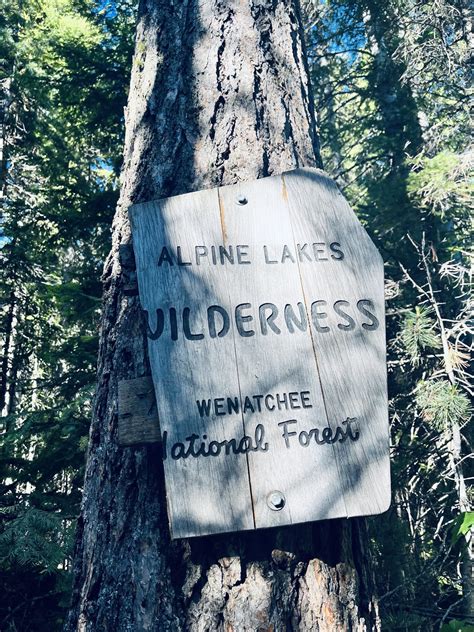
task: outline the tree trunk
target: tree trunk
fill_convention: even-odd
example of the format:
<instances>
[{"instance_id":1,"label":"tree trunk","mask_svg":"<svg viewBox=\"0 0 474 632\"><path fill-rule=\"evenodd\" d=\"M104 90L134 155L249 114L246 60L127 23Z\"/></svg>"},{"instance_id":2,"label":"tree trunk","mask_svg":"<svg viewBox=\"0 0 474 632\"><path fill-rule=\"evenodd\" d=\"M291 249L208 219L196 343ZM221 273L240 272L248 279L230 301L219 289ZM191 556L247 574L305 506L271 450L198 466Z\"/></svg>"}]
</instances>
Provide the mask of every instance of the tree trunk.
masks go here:
<instances>
[{"instance_id":1,"label":"tree trunk","mask_svg":"<svg viewBox=\"0 0 474 632\"><path fill-rule=\"evenodd\" d=\"M0 377L0 417L5 418L12 412L12 408L14 404L14 372L14 355L16 343L17 309L17 300L13 288L10 293L9 303L4 332L3 357L1 362ZM10 428L10 424L7 419L5 422L5 431L8 432Z\"/></svg>"},{"instance_id":2,"label":"tree trunk","mask_svg":"<svg viewBox=\"0 0 474 632\"><path fill-rule=\"evenodd\" d=\"M90 437L82 513L78 523L73 600L66 630L96 631L259 630L358 630L379 628L367 558L367 538L364 520L334 521L249 533L224 535L170 542L168 530L162 464L158 446L122 448L117 445L117 381L150 374L138 297L124 294L135 276L127 208L133 203L280 173L298 166L318 166L319 159L299 10L294 0L142 0L139 7L136 47L126 121L126 137L121 196L113 227L113 246L104 270L104 304L96 399Z\"/></svg>"}]
</instances>

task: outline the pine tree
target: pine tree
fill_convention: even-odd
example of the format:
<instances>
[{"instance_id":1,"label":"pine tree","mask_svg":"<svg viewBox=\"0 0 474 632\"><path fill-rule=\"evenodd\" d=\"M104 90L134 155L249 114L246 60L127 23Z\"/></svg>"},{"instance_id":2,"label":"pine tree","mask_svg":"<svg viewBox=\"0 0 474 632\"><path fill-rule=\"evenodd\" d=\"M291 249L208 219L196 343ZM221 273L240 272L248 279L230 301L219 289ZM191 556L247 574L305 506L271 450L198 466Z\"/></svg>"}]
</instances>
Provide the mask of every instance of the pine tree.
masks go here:
<instances>
[{"instance_id":1,"label":"pine tree","mask_svg":"<svg viewBox=\"0 0 474 632\"><path fill-rule=\"evenodd\" d=\"M113 249L106 263L98 390L96 396L76 554L76 577L68 629L161 630L320 630L377 628L378 622L367 565L364 522L357 520L306 525L283 529L169 542L160 453L156 446L120 448L117 443L117 382L149 373L138 298L125 295L124 288L134 274L127 209L129 204L278 173L299 166L318 166L319 159L298 4L292 0L206 3L176 3L143 0L140 4L135 53L128 108L124 166L120 201L114 222Z\"/></svg>"},{"instance_id":2,"label":"pine tree","mask_svg":"<svg viewBox=\"0 0 474 632\"><path fill-rule=\"evenodd\" d=\"M91 11L88 4L57 0L10 2L4 1L0 21L1 154L0 199L0 411L2 426L0 441L0 559L2 598L0 617L2 630L58 628L66 606L71 576L69 571L75 521L80 501L97 347L97 323L100 304L100 268L107 246L109 221L118 195L113 168L118 156L127 66L127 39L119 36L131 14L111 24L108 16Z\"/></svg>"},{"instance_id":3,"label":"pine tree","mask_svg":"<svg viewBox=\"0 0 474 632\"><path fill-rule=\"evenodd\" d=\"M471 469L472 434L467 423L472 382L467 373L471 332L467 320L469 257L472 230L467 221L472 203L472 153L469 149L468 80L469 43L473 36L463 3L373 2L369 1L310 3L314 27L308 32L315 59L312 72L321 124L323 159L342 185L385 257L387 278L389 357L389 382L393 446L394 505L388 515L371 521L384 626L419 628L467 617L472 613L470 579L472 536L468 527L472 498L467 480ZM455 531L463 523L463 534Z\"/></svg>"}]
</instances>

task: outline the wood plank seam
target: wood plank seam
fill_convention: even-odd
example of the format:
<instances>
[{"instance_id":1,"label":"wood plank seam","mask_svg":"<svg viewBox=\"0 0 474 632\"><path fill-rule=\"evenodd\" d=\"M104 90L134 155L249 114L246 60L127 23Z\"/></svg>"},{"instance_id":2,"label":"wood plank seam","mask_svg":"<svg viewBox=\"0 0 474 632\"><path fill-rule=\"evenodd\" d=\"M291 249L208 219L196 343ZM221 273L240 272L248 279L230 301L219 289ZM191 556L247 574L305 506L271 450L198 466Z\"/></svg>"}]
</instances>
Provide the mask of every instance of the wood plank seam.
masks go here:
<instances>
[{"instance_id":1,"label":"wood plank seam","mask_svg":"<svg viewBox=\"0 0 474 632\"><path fill-rule=\"evenodd\" d=\"M319 365L318 353L316 348L315 339L315 335L310 325L309 328L309 334L311 339L316 367L316 371L321 390L323 404L326 414L326 424L330 429L329 414L328 407L325 395L325 389L322 380ZM293 220L288 197L288 192L285 180L284 172L281 177L285 200L286 200L292 233L293 244L296 249L296 237L295 239ZM299 259L297 257L297 266L304 302L308 323L311 323L311 315L301 272L301 267ZM332 450L339 474L339 478L342 489L343 487L343 479L341 473L341 466L334 443L332 445ZM346 517L348 517L348 509L344 492L342 496Z\"/></svg>"},{"instance_id":2,"label":"wood plank seam","mask_svg":"<svg viewBox=\"0 0 474 632\"><path fill-rule=\"evenodd\" d=\"M217 192L221 230L224 245L227 245L227 234L225 220L225 209L223 200L220 192L222 188L218 187ZM255 513L254 498L250 468L249 458L249 454L245 453L245 459L248 479L253 525L255 530L257 527ZM236 334L234 326L231 327L232 334L235 364L239 396L240 403L242 401L242 392L240 375L237 355ZM245 420L242 405L240 415L242 423L242 429L245 436L246 432ZM229 290L228 295L229 304L231 304L231 298ZM227 275L224 268L224 276L229 276Z\"/></svg>"}]
</instances>

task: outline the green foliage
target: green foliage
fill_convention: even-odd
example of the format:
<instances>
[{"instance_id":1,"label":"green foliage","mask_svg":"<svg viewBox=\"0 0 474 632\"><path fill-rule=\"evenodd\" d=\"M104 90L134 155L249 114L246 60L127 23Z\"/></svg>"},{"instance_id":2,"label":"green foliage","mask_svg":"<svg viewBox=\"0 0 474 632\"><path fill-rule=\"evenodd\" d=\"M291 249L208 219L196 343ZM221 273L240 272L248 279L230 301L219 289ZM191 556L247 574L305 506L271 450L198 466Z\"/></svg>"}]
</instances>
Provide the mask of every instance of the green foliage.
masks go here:
<instances>
[{"instance_id":1,"label":"green foliage","mask_svg":"<svg viewBox=\"0 0 474 632\"><path fill-rule=\"evenodd\" d=\"M371 521L383 626L387 630L431 630L470 630L457 606L461 589L459 540L472 526L472 512L465 510L470 498L459 498L459 471L472 467L473 459L465 459L453 473L452 462L463 458L473 441L466 422L470 413L468 364L469 265L467 251L472 241L472 154L469 150L469 34L465 0L389 0L308 0L308 49L325 166L336 177L383 254L391 293L388 302L389 378L393 463L394 505L387 515ZM71 537L80 502L84 458L94 386L101 290L100 273L109 245L109 228L117 197L123 133L123 113L131 60L135 5L131 0L99 2L84 0L0 0L0 148L4 153L0 168L0 405L3 426L0 449L0 575L4 605L0 606L2 630L60 630L70 591ZM460 436L457 457L452 450L457 432Z\"/></svg>"},{"instance_id":2,"label":"green foliage","mask_svg":"<svg viewBox=\"0 0 474 632\"><path fill-rule=\"evenodd\" d=\"M54 573L62 566L71 549L71 539L72 523L67 524L60 516L49 511L21 507L18 509L10 508L2 513L5 521L5 527L0 536L0 567L11 569L16 565L37 567L41 572Z\"/></svg>"},{"instance_id":3,"label":"green foliage","mask_svg":"<svg viewBox=\"0 0 474 632\"><path fill-rule=\"evenodd\" d=\"M440 349L442 345L439 335L436 331L436 325L434 320L431 315L432 310L417 305L414 310L409 310L404 317L401 328L400 339L405 351L409 357L412 364L416 366L420 364L423 352L429 349Z\"/></svg>"},{"instance_id":4,"label":"green foliage","mask_svg":"<svg viewBox=\"0 0 474 632\"><path fill-rule=\"evenodd\" d=\"M33 630L60 629L70 590L71 537L80 505L84 459L95 378L102 287L100 281L101 268L109 246L110 226L116 202L123 135L123 116L133 44L134 6L127 0L106 4L85 0L2 0L0 19L0 163L0 403L2 430L0 438L0 587L6 598L0 607L2 630Z\"/></svg>"},{"instance_id":5,"label":"green foliage","mask_svg":"<svg viewBox=\"0 0 474 632\"><path fill-rule=\"evenodd\" d=\"M452 528L452 537L451 542L453 545L460 539L465 536L473 530L474 524L474 512L462 512L456 519L454 524Z\"/></svg>"},{"instance_id":6,"label":"green foliage","mask_svg":"<svg viewBox=\"0 0 474 632\"><path fill-rule=\"evenodd\" d=\"M473 199L474 185L472 181L473 169L473 159L472 154L458 155L451 151L442 151L431 158L421 155L413 161L414 168L408 177L408 192L414 195L424 207L428 208L435 213L439 213L443 218L449 209L459 212L461 210L467 212L473 209Z\"/></svg>"},{"instance_id":7,"label":"green foliage","mask_svg":"<svg viewBox=\"0 0 474 632\"><path fill-rule=\"evenodd\" d=\"M443 624L441 628L440 627L440 632L474 632L474 625L473 625L465 621L454 619L447 623Z\"/></svg>"},{"instance_id":8,"label":"green foliage","mask_svg":"<svg viewBox=\"0 0 474 632\"><path fill-rule=\"evenodd\" d=\"M354 0L307 0L304 5L307 15L311 75L319 121L322 152L325 166L336 178L384 257L387 285L387 322L392 460L393 507L386 516L372 519L378 588L381 597L382 627L387 630L438 630L444 617L462 619L460 593L466 590L459 568L465 563L461 547L451 547L449 535L452 525L473 499L468 480L473 480L472 430L467 421L471 412L472 378L468 373L472 327L469 318L470 251L472 244L472 168L469 61L472 48L468 3L463 0L430 0L421 3L414 0Z\"/></svg>"},{"instance_id":9,"label":"green foliage","mask_svg":"<svg viewBox=\"0 0 474 632\"><path fill-rule=\"evenodd\" d=\"M416 394L416 401L426 421L441 430L450 427L455 423L462 424L469 420L472 410L470 401L466 395L460 391L458 387L452 384L447 380L424 380L419 382L415 392Z\"/></svg>"}]
</instances>

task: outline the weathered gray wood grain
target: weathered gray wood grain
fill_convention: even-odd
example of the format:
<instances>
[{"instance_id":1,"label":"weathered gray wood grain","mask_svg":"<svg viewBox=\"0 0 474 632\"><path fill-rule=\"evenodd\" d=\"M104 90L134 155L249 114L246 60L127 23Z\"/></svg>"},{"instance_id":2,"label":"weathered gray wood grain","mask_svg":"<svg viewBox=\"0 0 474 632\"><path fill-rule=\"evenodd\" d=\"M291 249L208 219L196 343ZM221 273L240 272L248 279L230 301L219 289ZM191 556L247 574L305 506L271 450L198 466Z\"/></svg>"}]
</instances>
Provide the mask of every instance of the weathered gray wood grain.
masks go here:
<instances>
[{"instance_id":1,"label":"weathered gray wood grain","mask_svg":"<svg viewBox=\"0 0 474 632\"><path fill-rule=\"evenodd\" d=\"M386 509L390 500L383 280L383 263L372 242L333 182L319 170L303 169L268 178L134 206L131 213L141 304L148 315L149 353L162 431L169 513L173 538L376 513ZM218 454L181 457L192 436L208 450L210 441L219 442ZM218 316L212 336L208 319L209 309L225 310L227 322L225 335L217 335L224 321ZM237 454L222 447L228 442L249 447ZM208 414L198 414L197 400L211 402ZM281 494L282 506L274 507L272 493ZM226 410L228 399L238 402L236 410ZM173 336L170 314L173 309L177 321ZM263 405L269 395L270 407Z\"/></svg>"},{"instance_id":2,"label":"weathered gray wood grain","mask_svg":"<svg viewBox=\"0 0 474 632\"><path fill-rule=\"evenodd\" d=\"M292 334L285 325L283 309L288 303L297 309L298 303L305 305L297 264L288 257L281 263L283 247L288 244L293 250L289 211L280 176L219 189L221 215L224 219L226 240L229 244L249 244L251 265L226 268L232 307L245 303L252 305L244 311L253 319L245 326L256 333L250 336L235 335L236 355L242 399L255 394L279 394L283 400L290 393L307 392L312 408L303 408L295 397L297 409L281 404L282 410L248 412L243 416L247 434L252 435L257 424L263 425L269 446L267 453L253 452L248 455L250 476L256 527L267 527L346 515L343 496L332 445L302 447L292 436L289 449L282 435L283 427L277 424L290 420L297 421L288 425L289 430L308 431L315 427L324 428L327 423L309 327L302 331L295 327ZM265 303L274 305L280 310L273 323L281 333L275 334L267 323L267 334L262 334L258 308ZM272 491L280 491L286 500L283 509L276 511L269 506L268 497ZM239 199L247 200L246 204L237 204ZM261 313L268 315L270 308Z\"/></svg>"},{"instance_id":3,"label":"weathered gray wood grain","mask_svg":"<svg viewBox=\"0 0 474 632\"><path fill-rule=\"evenodd\" d=\"M300 272L307 304L322 300L320 311L327 313L327 318L318 319L322 327L329 326L329 331L313 333L314 345L329 422L333 427L346 418L357 418L360 434L359 441L334 444L344 486L344 495L349 516L374 514L386 511L390 502L389 440L383 266L382 258L334 182L323 172L311 168L287 172L283 177L287 191L295 243L312 239L323 242L339 242L344 259L333 259L330 252L320 252L322 260L316 264L301 263ZM366 303L360 305L376 315L378 327L357 308L357 302L371 300L372 306ZM341 301L339 309L350 315L354 322L353 329L349 319L341 318L334 310L335 303Z\"/></svg>"},{"instance_id":4,"label":"weathered gray wood grain","mask_svg":"<svg viewBox=\"0 0 474 632\"><path fill-rule=\"evenodd\" d=\"M167 458L164 462L170 523L173 538L254 528L248 473L245 454L233 454L217 457L191 457L174 461L169 453L173 444L184 441L194 433L218 441L243 435L242 417L222 417L212 413L203 419L199 415L196 400L218 397L224 388L233 393L239 394L238 378L232 337L196 340L185 340L180 326L177 341L171 340L168 323L162 336L156 340L149 339L149 355L158 406L163 443L166 435ZM199 266L157 265L163 245L176 254L178 244L182 247L183 258L198 245L218 244L222 242L217 190L213 189L132 207L131 216L141 304L148 313L150 330L155 331L157 325L156 310L174 307L179 317L185 307L191 310L191 330L200 331L205 324L207 306L216 304L230 309L226 284L222 283L221 269L205 263Z\"/></svg>"},{"instance_id":5,"label":"weathered gray wood grain","mask_svg":"<svg viewBox=\"0 0 474 632\"><path fill-rule=\"evenodd\" d=\"M151 376L147 376L130 380L121 380L118 384L118 440L120 445L129 446L144 443L153 443L161 441L159 422L153 383Z\"/></svg>"}]
</instances>

